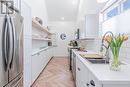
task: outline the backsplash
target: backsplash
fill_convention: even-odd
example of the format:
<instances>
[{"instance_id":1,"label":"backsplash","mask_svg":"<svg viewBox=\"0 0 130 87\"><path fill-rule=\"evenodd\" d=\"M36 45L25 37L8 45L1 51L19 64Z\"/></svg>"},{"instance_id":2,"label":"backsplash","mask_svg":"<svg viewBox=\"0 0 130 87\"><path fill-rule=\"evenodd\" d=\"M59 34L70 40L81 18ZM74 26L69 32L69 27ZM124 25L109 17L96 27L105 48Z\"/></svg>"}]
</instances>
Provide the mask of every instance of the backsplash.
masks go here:
<instances>
[{"instance_id":1,"label":"backsplash","mask_svg":"<svg viewBox=\"0 0 130 87\"><path fill-rule=\"evenodd\" d=\"M129 37L128 41L124 42L124 44L123 44L121 49L120 52L120 59L130 64L130 35L128 35Z\"/></svg>"},{"instance_id":2,"label":"backsplash","mask_svg":"<svg viewBox=\"0 0 130 87\"><path fill-rule=\"evenodd\" d=\"M80 43L79 46L83 47L88 50L92 50L96 52L99 52L100 50L101 44L101 40L102 39L98 38L94 40L85 40L78 42Z\"/></svg>"},{"instance_id":3,"label":"backsplash","mask_svg":"<svg viewBox=\"0 0 130 87\"><path fill-rule=\"evenodd\" d=\"M86 50L91 50L95 52L100 53L101 41L101 40L102 39L98 38L94 40L92 40L80 41L80 46L84 47ZM128 41L124 42L120 50L120 59L121 61L125 61L125 62L130 64L130 35L128 35L129 37Z\"/></svg>"}]
</instances>

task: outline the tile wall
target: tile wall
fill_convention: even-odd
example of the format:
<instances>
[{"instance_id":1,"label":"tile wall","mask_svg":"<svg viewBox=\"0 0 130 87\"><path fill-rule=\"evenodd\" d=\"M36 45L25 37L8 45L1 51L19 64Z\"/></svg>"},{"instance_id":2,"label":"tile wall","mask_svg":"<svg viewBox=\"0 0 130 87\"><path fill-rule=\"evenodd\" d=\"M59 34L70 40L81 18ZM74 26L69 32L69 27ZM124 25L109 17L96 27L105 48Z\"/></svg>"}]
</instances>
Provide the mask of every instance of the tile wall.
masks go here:
<instances>
[{"instance_id":1,"label":"tile wall","mask_svg":"<svg viewBox=\"0 0 130 87\"><path fill-rule=\"evenodd\" d=\"M80 41L80 46L84 47L86 50L91 50L95 52L100 53L101 41L101 40L99 37L98 39L92 40ZM130 64L130 35L128 35L129 37L128 41L124 42L120 50L120 60Z\"/></svg>"}]
</instances>

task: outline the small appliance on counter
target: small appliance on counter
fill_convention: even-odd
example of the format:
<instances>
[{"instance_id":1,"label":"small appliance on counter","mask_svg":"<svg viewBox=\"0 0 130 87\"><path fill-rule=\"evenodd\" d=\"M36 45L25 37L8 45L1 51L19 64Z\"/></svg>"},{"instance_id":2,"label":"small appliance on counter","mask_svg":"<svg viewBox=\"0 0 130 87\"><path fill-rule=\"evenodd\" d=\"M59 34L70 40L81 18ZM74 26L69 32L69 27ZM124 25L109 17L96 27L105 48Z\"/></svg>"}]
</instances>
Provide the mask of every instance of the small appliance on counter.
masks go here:
<instances>
[{"instance_id":1,"label":"small appliance on counter","mask_svg":"<svg viewBox=\"0 0 130 87\"><path fill-rule=\"evenodd\" d=\"M72 47L77 47L78 46L78 42L75 40L71 40L68 45Z\"/></svg>"},{"instance_id":2,"label":"small appliance on counter","mask_svg":"<svg viewBox=\"0 0 130 87\"><path fill-rule=\"evenodd\" d=\"M43 23L42 19L38 17L35 17L34 20L35 20L40 24L42 25Z\"/></svg>"},{"instance_id":3,"label":"small appliance on counter","mask_svg":"<svg viewBox=\"0 0 130 87\"><path fill-rule=\"evenodd\" d=\"M52 46L52 42L50 40L48 43L48 46Z\"/></svg>"}]
</instances>

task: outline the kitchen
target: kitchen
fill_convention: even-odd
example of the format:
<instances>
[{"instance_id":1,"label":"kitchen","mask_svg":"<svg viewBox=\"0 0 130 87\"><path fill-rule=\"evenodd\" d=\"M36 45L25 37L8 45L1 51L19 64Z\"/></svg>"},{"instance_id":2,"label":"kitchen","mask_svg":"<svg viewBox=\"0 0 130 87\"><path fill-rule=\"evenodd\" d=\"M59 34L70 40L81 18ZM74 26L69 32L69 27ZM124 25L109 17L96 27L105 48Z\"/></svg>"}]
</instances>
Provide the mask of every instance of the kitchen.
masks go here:
<instances>
[{"instance_id":1,"label":"kitchen","mask_svg":"<svg viewBox=\"0 0 130 87\"><path fill-rule=\"evenodd\" d=\"M0 62L0 87L130 87L130 54L128 50L130 49L130 31L129 27L130 19L130 0L52 0L0 0L0 6L1 10L0 17L1 21L0 23L1 43L0 47L1 49L0 53L1 57Z\"/></svg>"}]
</instances>

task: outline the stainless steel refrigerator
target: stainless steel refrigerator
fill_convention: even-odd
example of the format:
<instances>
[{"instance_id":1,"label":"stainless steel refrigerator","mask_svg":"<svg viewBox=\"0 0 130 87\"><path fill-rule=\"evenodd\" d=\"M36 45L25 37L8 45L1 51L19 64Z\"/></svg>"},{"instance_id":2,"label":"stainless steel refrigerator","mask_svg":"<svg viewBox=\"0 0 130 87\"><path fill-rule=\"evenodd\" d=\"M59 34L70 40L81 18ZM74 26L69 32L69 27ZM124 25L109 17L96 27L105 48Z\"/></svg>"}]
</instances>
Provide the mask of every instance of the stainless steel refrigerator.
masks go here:
<instances>
[{"instance_id":1,"label":"stainless steel refrigerator","mask_svg":"<svg viewBox=\"0 0 130 87\"><path fill-rule=\"evenodd\" d=\"M10 14L0 15L0 87L23 87L23 81L22 83L23 77L23 18L17 13L12 13L14 14Z\"/></svg>"}]
</instances>

